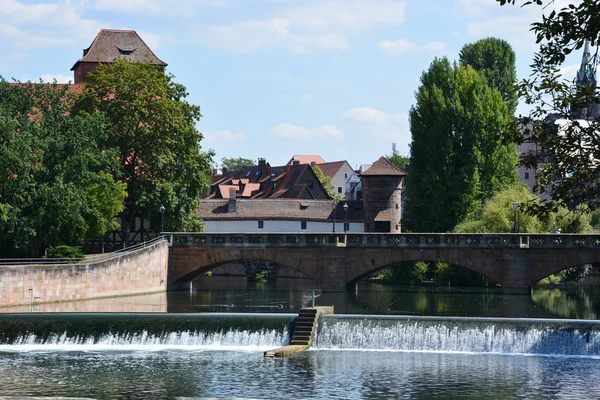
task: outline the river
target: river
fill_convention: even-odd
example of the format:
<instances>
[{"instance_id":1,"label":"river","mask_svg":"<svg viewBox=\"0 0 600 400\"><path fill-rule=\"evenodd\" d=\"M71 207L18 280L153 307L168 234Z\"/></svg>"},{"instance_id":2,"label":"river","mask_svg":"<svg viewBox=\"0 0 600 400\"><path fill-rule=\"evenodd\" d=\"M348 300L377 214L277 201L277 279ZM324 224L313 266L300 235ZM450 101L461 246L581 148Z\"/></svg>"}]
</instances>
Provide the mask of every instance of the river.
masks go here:
<instances>
[{"instance_id":1,"label":"river","mask_svg":"<svg viewBox=\"0 0 600 400\"><path fill-rule=\"evenodd\" d=\"M202 277L190 291L56 304L32 304L18 308L0 309L0 398L55 397L106 399L195 399L199 398L322 399L480 399L587 399L600 398L600 299L595 289L535 289L531 295L505 295L492 289L426 288L399 288L367 283L361 284L355 292L314 294L306 282L280 279L277 283L250 283L241 278ZM262 353L288 342L289 325L300 308L313 304L334 306L335 315L322 318L312 349L287 359L265 359Z\"/></svg>"}]
</instances>

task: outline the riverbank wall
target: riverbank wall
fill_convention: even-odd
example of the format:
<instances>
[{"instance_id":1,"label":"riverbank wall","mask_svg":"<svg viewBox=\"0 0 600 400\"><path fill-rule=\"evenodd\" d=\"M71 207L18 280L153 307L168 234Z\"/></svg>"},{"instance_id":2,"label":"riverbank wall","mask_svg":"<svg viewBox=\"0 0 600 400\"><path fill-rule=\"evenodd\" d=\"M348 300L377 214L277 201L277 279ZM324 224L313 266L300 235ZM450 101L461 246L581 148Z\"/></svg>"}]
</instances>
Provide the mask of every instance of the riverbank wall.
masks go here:
<instances>
[{"instance_id":1,"label":"riverbank wall","mask_svg":"<svg viewBox=\"0 0 600 400\"><path fill-rule=\"evenodd\" d=\"M109 253L103 258L68 264L41 264L29 263L21 265L0 265L0 306L15 306L89 299L166 291L169 246L167 240L159 240L147 245L139 245L128 251Z\"/></svg>"}]
</instances>

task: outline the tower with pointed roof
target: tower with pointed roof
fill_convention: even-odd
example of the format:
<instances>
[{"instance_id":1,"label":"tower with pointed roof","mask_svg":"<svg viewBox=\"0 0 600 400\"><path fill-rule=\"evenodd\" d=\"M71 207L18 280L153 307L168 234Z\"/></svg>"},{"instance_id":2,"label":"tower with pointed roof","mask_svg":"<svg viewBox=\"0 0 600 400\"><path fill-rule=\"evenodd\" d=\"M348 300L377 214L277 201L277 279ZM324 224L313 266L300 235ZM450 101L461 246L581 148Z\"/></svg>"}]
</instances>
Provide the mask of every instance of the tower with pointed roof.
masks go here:
<instances>
[{"instance_id":1,"label":"tower with pointed roof","mask_svg":"<svg viewBox=\"0 0 600 400\"><path fill-rule=\"evenodd\" d=\"M362 173L361 178L363 190L364 226L364 232L397 233L401 233L402 193L404 186L404 181L407 173L394 166L386 157L380 157L372 166Z\"/></svg>"},{"instance_id":2,"label":"tower with pointed roof","mask_svg":"<svg viewBox=\"0 0 600 400\"><path fill-rule=\"evenodd\" d=\"M167 66L167 63L159 59L140 37L136 31L130 30L102 29L88 48L83 50L83 57L76 62L71 69L74 73L74 83L78 84L86 81L87 73L95 70L100 63L111 63L118 59L125 60L131 62L143 62L153 64L163 69Z\"/></svg>"},{"instance_id":3,"label":"tower with pointed roof","mask_svg":"<svg viewBox=\"0 0 600 400\"><path fill-rule=\"evenodd\" d=\"M576 77L576 85L579 87L587 87L592 89L596 89L597 85L596 65L595 58L591 56L590 46L588 41L586 39L584 47L581 64ZM587 119L589 120L598 118L600 115L600 104L596 103L592 103L585 107L574 111L574 117L577 119Z\"/></svg>"}]
</instances>

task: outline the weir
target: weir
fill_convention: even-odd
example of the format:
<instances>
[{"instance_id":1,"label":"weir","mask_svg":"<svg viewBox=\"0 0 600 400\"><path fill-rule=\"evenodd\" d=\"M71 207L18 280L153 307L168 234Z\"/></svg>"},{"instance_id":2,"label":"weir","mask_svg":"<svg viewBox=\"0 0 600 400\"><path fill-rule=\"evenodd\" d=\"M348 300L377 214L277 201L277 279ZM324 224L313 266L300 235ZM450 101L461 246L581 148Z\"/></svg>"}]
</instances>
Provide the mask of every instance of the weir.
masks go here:
<instances>
[{"instance_id":1,"label":"weir","mask_svg":"<svg viewBox=\"0 0 600 400\"><path fill-rule=\"evenodd\" d=\"M145 351L168 350L189 351L239 351L263 353L271 349L290 344L294 314L235 314L207 313L198 314L0 314L0 352L45 351ZM310 351L386 351L530 355L582 357L600 358L600 321L592 320L471 318L456 318L356 315L322 315L316 328Z\"/></svg>"},{"instance_id":2,"label":"weir","mask_svg":"<svg viewBox=\"0 0 600 400\"><path fill-rule=\"evenodd\" d=\"M340 350L411 351L496 354L556 355L600 357L600 321L585 320L532 319L436 317L371 316L367 318L361 315L329 315L322 318L313 345L317 350Z\"/></svg>"}]
</instances>

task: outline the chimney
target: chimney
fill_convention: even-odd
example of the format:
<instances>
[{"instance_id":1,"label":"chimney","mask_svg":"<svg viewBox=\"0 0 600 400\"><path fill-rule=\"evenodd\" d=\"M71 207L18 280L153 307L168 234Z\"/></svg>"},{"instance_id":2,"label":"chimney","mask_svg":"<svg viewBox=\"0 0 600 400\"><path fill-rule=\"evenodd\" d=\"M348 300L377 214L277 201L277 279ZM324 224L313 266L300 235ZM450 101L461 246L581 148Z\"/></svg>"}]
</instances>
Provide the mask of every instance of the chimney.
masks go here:
<instances>
[{"instance_id":1,"label":"chimney","mask_svg":"<svg viewBox=\"0 0 600 400\"><path fill-rule=\"evenodd\" d=\"M228 171L228 170L227 166L223 165L222 170L223 175L226 175Z\"/></svg>"},{"instance_id":2,"label":"chimney","mask_svg":"<svg viewBox=\"0 0 600 400\"><path fill-rule=\"evenodd\" d=\"M229 198L228 209L228 213L235 212L237 211L236 206L236 188L230 188L229 191Z\"/></svg>"},{"instance_id":3,"label":"chimney","mask_svg":"<svg viewBox=\"0 0 600 400\"><path fill-rule=\"evenodd\" d=\"M292 165L295 166L301 165L300 164L300 163L299 159L295 158L294 157Z\"/></svg>"},{"instance_id":4,"label":"chimney","mask_svg":"<svg viewBox=\"0 0 600 400\"><path fill-rule=\"evenodd\" d=\"M213 176L217 176L218 174L218 170L219 169L215 168L213 170Z\"/></svg>"},{"instance_id":5,"label":"chimney","mask_svg":"<svg viewBox=\"0 0 600 400\"><path fill-rule=\"evenodd\" d=\"M259 158L258 161L258 166L261 173L261 175L264 171L266 167L266 160L263 158Z\"/></svg>"},{"instance_id":6,"label":"chimney","mask_svg":"<svg viewBox=\"0 0 600 400\"><path fill-rule=\"evenodd\" d=\"M316 162L315 161L311 161L311 167L315 167L316 166Z\"/></svg>"}]
</instances>

